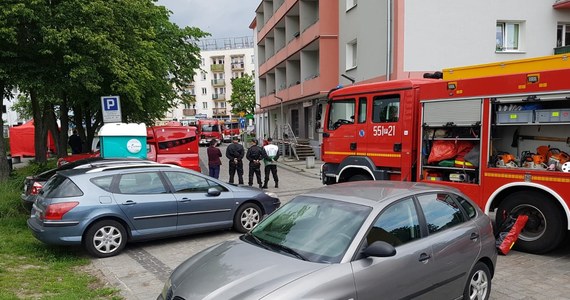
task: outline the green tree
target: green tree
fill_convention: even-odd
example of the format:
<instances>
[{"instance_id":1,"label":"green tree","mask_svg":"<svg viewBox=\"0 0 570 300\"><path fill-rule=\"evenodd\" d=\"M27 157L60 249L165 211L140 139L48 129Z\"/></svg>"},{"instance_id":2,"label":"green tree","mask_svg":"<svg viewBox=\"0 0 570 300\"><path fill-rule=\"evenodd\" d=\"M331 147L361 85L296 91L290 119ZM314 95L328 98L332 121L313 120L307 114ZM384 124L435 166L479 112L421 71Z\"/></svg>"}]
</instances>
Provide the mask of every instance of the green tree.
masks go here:
<instances>
[{"instance_id":1,"label":"green tree","mask_svg":"<svg viewBox=\"0 0 570 300\"><path fill-rule=\"evenodd\" d=\"M232 79L231 83L232 85L232 91L231 98L228 102L232 105L232 114L238 114L239 112L243 112L246 114L253 114L255 110L255 93L253 77L247 74L245 76L237 78Z\"/></svg>"},{"instance_id":2,"label":"green tree","mask_svg":"<svg viewBox=\"0 0 570 300\"><path fill-rule=\"evenodd\" d=\"M8 77L17 79L15 84L28 96L30 114L34 117L36 128L36 160L45 160L47 129L54 134L59 156L66 155L68 126L72 124L78 128L81 136L89 144L96 131L102 124L100 97L107 95L119 95L121 99L121 108L124 122L137 122L152 123L174 105L177 95L184 89L183 84L191 81L195 71L199 66L199 49L195 42L208 34L196 28L181 28L169 21L170 12L164 7L155 5L153 0L127 0L117 1L95 0L53 0L49 1L33 0L13 0L0 3L0 17L7 14L13 16L11 24L6 23L6 29L14 28L14 43L0 46L0 54L5 48L15 54L14 64L20 68L4 68L0 62L0 69L7 70ZM60 120L61 131L56 124L56 119ZM0 33L4 29L0 22Z\"/></svg>"}]
</instances>

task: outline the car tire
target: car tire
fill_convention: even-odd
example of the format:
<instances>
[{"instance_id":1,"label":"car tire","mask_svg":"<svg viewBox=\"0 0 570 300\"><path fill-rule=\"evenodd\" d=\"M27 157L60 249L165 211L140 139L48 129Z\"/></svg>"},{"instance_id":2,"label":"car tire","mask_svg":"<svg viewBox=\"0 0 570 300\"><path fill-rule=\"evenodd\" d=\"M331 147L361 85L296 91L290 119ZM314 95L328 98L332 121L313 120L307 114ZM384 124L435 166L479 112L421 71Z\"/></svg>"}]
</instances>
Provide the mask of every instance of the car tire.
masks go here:
<instances>
[{"instance_id":1,"label":"car tire","mask_svg":"<svg viewBox=\"0 0 570 300\"><path fill-rule=\"evenodd\" d=\"M481 262L477 262L470 273L464 290L463 297L464 300L486 300L490 297L491 289L491 276L490 271L488 267L485 263Z\"/></svg>"},{"instance_id":2,"label":"car tire","mask_svg":"<svg viewBox=\"0 0 570 300\"><path fill-rule=\"evenodd\" d=\"M503 202L499 205L495 220L496 224L495 228L500 228L506 217L512 213L516 215L523 213L530 216L524 228L521 232L514 246L514 249L525 252L537 254L541 254L546 253L558 247L566 235L565 220L561 210L553 203L554 199L536 191L523 191L513 193L505 198Z\"/></svg>"},{"instance_id":3,"label":"car tire","mask_svg":"<svg viewBox=\"0 0 570 300\"><path fill-rule=\"evenodd\" d=\"M124 226L119 222L112 220L103 220L95 223L89 228L84 237L84 246L89 253L94 256L99 258L110 257L119 254L125 246L127 241L127 235Z\"/></svg>"},{"instance_id":4,"label":"car tire","mask_svg":"<svg viewBox=\"0 0 570 300\"><path fill-rule=\"evenodd\" d=\"M261 221L262 217L262 212L258 205L251 203L246 203L239 207L236 214L234 218L234 222L233 229L241 233L246 233L252 229Z\"/></svg>"}]
</instances>

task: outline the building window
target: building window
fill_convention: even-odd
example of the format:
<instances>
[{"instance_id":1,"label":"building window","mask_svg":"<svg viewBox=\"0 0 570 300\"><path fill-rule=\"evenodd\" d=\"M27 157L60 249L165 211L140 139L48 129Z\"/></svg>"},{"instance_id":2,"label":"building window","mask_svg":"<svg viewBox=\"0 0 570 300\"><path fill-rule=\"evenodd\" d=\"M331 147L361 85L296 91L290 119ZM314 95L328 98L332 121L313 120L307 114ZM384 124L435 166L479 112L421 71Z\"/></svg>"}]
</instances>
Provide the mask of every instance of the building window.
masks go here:
<instances>
[{"instance_id":1,"label":"building window","mask_svg":"<svg viewBox=\"0 0 570 300\"><path fill-rule=\"evenodd\" d=\"M357 67L357 41L355 40L348 43L347 42L346 49L346 70L349 70Z\"/></svg>"},{"instance_id":2,"label":"building window","mask_svg":"<svg viewBox=\"0 0 570 300\"><path fill-rule=\"evenodd\" d=\"M205 59L203 58L201 58L201 66L204 66L205 64Z\"/></svg>"},{"instance_id":3,"label":"building window","mask_svg":"<svg viewBox=\"0 0 570 300\"><path fill-rule=\"evenodd\" d=\"M206 102L202 102L202 106L204 106L201 108L205 109L208 109L208 103Z\"/></svg>"},{"instance_id":4,"label":"building window","mask_svg":"<svg viewBox=\"0 0 570 300\"><path fill-rule=\"evenodd\" d=\"M225 102L221 102L219 103L220 107L221 108L226 108L226 103Z\"/></svg>"},{"instance_id":5,"label":"building window","mask_svg":"<svg viewBox=\"0 0 570 300\"><path fill-rule=\"evenodd\" d=\"M206 72L201 72L201 80L204 81L206 80L206 74L207 76Z\"/></svg>"},{"instance_id":6,"label":"building window","mask_svg":"<svg viewBox=\"0 0 570 300\"><path fill-rule=\"evenodd\" d=\"M202 90L202 95L206 95L207 93L207 88L203 87Z\"/></svg>"},{"instance_id":7,"label":"building window","mask_svg":"<svg viewBox=\"0 0 570 300\"><path fill-rule=\"evenodd\" d=\"M253 55L251 55L251 64L255 64L255 56Z\"/></svg>"},{"instance_id":8,"label":"building window","mask_svg":"<svg viewBox=\"0 0 570 300\"><path fill-rule=\"evenodd\" d=\"M557 27L557 40L556 47L569 46L570 44L570 24L559 24Z\"/></svg>"},{"instance_id":9,"label":"building window","mask_svg":"<svg viewBox=\"0 0 570 300\"><path fill-rule=\"evenodd\" d=\"M496 51L502 52L505 51L519 51L520 49L521 24L514 22L497 22L496 29Z\"/></svg>"},{"instance_id":10,"label":"building window","mask_svg":"<svg viewBox=\"0 0 570 300\"><path fill-rule=\"evenodd\" d=\"M346 0L346 11L348 11L355 7L357 4L357 0Z\"/></svg>"}]
</instances>

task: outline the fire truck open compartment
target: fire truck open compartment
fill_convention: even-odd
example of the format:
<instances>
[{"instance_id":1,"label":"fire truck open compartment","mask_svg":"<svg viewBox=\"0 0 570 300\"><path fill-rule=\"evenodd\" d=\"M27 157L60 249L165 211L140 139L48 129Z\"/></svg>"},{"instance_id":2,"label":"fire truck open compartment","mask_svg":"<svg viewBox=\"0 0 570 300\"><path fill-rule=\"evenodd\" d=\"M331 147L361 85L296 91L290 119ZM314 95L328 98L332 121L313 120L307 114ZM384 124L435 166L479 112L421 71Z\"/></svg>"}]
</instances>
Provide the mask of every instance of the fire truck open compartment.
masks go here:
<instances>
[{"instance_id":1,"label":"fire truck open compartment","mask_svg":"<svg viewBox=\"0 0 570 300\"><path fill-rule=\"evenodd\" d=\"M421 164L421 179L431 181L447 181L467 183L479 183L480 144L482 99L476 98L474 99L459 99L451 101L431 101L422 103L423 108L421 142L422 155Z\"/></svg>"}]
</instances>

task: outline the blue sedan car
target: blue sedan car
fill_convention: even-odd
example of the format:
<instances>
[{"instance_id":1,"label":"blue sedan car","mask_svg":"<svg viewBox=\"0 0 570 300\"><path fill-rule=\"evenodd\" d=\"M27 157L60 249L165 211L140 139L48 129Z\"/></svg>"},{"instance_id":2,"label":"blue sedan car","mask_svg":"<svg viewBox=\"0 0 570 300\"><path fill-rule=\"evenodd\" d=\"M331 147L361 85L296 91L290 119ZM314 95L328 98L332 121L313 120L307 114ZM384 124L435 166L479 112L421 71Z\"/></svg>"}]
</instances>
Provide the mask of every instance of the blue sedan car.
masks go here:
<instances>
[{"instance_id":1,"label":"blue sedan car","mask_svg":"<svg viewBox=\"0 0 570 300\"><path fill-rule=\"evenodd\" d=\"M231 228L239 232L246 232L254 228L262 219L264 215L269 214L281 205L277 195L254 188L231 185L194 171L170 165L155 164L121 165L66 170L59 172L47 181L34 203L28 225L37 239L48 244L71 245L83 245L89 253L97 257L109 257L120 253L128 241L147 240Z\"/></svg>"}]
</instances>

